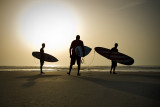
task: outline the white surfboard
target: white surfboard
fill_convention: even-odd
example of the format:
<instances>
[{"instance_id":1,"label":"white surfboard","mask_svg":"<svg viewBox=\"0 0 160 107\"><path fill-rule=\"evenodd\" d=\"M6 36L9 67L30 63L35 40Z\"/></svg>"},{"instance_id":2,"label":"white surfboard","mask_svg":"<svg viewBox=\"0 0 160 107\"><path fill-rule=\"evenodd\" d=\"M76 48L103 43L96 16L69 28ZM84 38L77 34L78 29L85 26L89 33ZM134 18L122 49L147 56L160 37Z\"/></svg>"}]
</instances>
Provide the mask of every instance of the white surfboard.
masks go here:
<instances>
[{"instance_id":1,"label":"white surfboard","mask_svg":"<svg viewBox=\"0 0 160 107\"><path fill-rule=\"evenodd\" d=\"M83 56L82 46L81 48L81 46L77 46L75 49L76 54L81 57L85 57L86 56L90 53L92 49L90 47L84 46L84 51L85 51Z\"/></svg>"}]
</instances>

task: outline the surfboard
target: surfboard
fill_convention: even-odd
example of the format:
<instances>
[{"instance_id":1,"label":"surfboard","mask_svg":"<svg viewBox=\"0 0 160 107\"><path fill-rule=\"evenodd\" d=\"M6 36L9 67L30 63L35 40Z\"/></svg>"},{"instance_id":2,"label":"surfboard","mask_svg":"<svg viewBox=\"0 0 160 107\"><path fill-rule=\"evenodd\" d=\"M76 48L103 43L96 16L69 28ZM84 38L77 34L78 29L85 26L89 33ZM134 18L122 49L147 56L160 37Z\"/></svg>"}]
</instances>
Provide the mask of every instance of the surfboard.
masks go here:
<instances>
[{"instance_id":1,"label":"surfboard","mask_svg":"<svg viewBox=\"0 0 160 107\"><path fill-rule=\"evenodd\" d=\"M134 63L134 59L129 56L119 52L112 52L111 55L110 52L111 52L110 49L105 48L101 47L95 47L95 51L99 54L106 58L117 62L121 64L128 65L132 65ZM110 58L109 55L109 53L110 54Z\"/></svg>"},{"instance_id":2,"label":"surfboard","mask_svg":"<svg viewBox=\"0 0 160 107\"><path fill-rule=\"evenodd\" d=\"M44 53L44 61L51 62L57 62L58 60L58 59L51 55L46 53ZM40 59L40 52L32 52L32 56L38 59Z\"/></svg>"},{"instance_id":3,"label":"surfboard","mask_svg":"<svg viewBox=\"0 0 160 107\"><path fill-rule=\"evenodd\" d=\"M84 51L85 51L83 56L82 46L81 48L81 46L77 46L75 49L76 56L77 55L81 57L84 57L88 55L90 53L92 49L90 47L86 46L84 46Z\"/></svg>"}]
</instances>

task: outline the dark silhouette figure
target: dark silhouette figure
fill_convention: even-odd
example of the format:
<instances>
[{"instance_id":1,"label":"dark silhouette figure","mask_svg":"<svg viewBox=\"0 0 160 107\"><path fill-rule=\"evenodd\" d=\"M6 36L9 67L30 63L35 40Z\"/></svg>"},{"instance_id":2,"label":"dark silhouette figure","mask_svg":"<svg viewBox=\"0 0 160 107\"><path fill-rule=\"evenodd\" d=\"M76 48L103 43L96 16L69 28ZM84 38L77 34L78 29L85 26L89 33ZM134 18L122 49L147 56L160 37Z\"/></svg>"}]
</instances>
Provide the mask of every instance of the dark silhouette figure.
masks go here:
<instances>
[{"instance_id":1,"label":"dark silhouette figure","mask_svg":"<svg viewBox=\"0 0 160 107\"><path fill-rule=\"evenodd\" d=\"M40 50L40 72L41 74L45 72L42 71L42 68L44 64L44 53L45 43L42 43L42 48Z\"/></svg>"},{"instance_id":2,"label":"dark silhouette figure","mask_svg":"<svg viewBox=\"0 0 160 107\"><path fill-rule=\"evenodd\" d=\"M69 51L71 60L70 63L70 65L69 72L66 73L70 75L72 67L75 63L75 61L77 61L78 69L77 76L80 76L79 70L80 71L81 57L76 55L75 50L75 49L77 46L81 46L84 54L84 46L83 41L80 40L80 36L78 34L76 37L76 40L72 41Z\"/></svg>"},{"instance_id":3,"label":"dark silhouette figure","mask_svg":"<svg viewBox=\"0 0 160 107\"><path fill-rule=\"evenodd\" d=\"M117 74L115 71L115 70L117 66L117 62L112 60L111 63L112 63L110 71L110 75L112 72L112 68L113 70L113 74ZM114 52L118 52L118 48L117 50L118 45L119 44L115 43L115 47L112 48L109 55L109 58L113 51Z\"/></svg>"}]
</instances>

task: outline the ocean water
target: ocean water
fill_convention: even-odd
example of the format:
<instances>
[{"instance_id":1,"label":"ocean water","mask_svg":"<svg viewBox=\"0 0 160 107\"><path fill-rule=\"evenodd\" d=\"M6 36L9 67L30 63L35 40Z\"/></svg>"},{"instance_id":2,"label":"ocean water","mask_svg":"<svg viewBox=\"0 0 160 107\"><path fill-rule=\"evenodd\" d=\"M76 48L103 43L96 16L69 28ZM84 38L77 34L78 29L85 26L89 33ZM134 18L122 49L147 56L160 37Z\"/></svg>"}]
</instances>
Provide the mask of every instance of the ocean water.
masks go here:
<instances>
[{"instance_id":1,"label":"ocean water","mask_svg":"<svg viewBox=\"0 0 160 107\"><path fill-rule=\"evenodd\" d=\"M117 72L160 72L160 66L118 66L116 69ZM25 71L27 72L32 71L39 72L40 70L39 66L0 66L0 72L3 71L12 71L10 72L18 71L25 72ZM110 70L110 66L82 66L81 68L81 72L94 72L92 71L97 72L109 72ZM44 72L49 72L62 71L66 71L66 73L69 69L69 66L44 66L43 69ZM77 66L74 66L73 68L73 72L74 70L77 71Z\"/></svg>"}]
</instances>

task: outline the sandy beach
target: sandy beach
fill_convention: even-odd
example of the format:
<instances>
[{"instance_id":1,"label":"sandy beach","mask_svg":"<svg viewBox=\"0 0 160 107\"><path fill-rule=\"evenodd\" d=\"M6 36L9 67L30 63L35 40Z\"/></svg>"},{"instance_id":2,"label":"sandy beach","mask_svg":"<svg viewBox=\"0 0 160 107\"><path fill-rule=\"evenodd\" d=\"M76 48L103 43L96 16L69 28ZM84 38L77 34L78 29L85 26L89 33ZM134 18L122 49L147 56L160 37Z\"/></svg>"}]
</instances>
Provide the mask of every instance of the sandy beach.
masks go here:
<instances>
[{"instance_id":1,"label":"sandy beach","mask_svg":"<svg viewBox=\"0 0 160 107\"><path fill-rule=\"evenodd\" d=\"M116 75L110 74L107 72L82 72L80 77L76 76L77 71L73 71L69 77L64 71L48 72L42 75L39 74L39 72L22 72L18 71L14 72L4 71L6 72L0 72L0 107L160 107L160 73L156 72L120 72Z\"/></svg>"}]
</instances>

